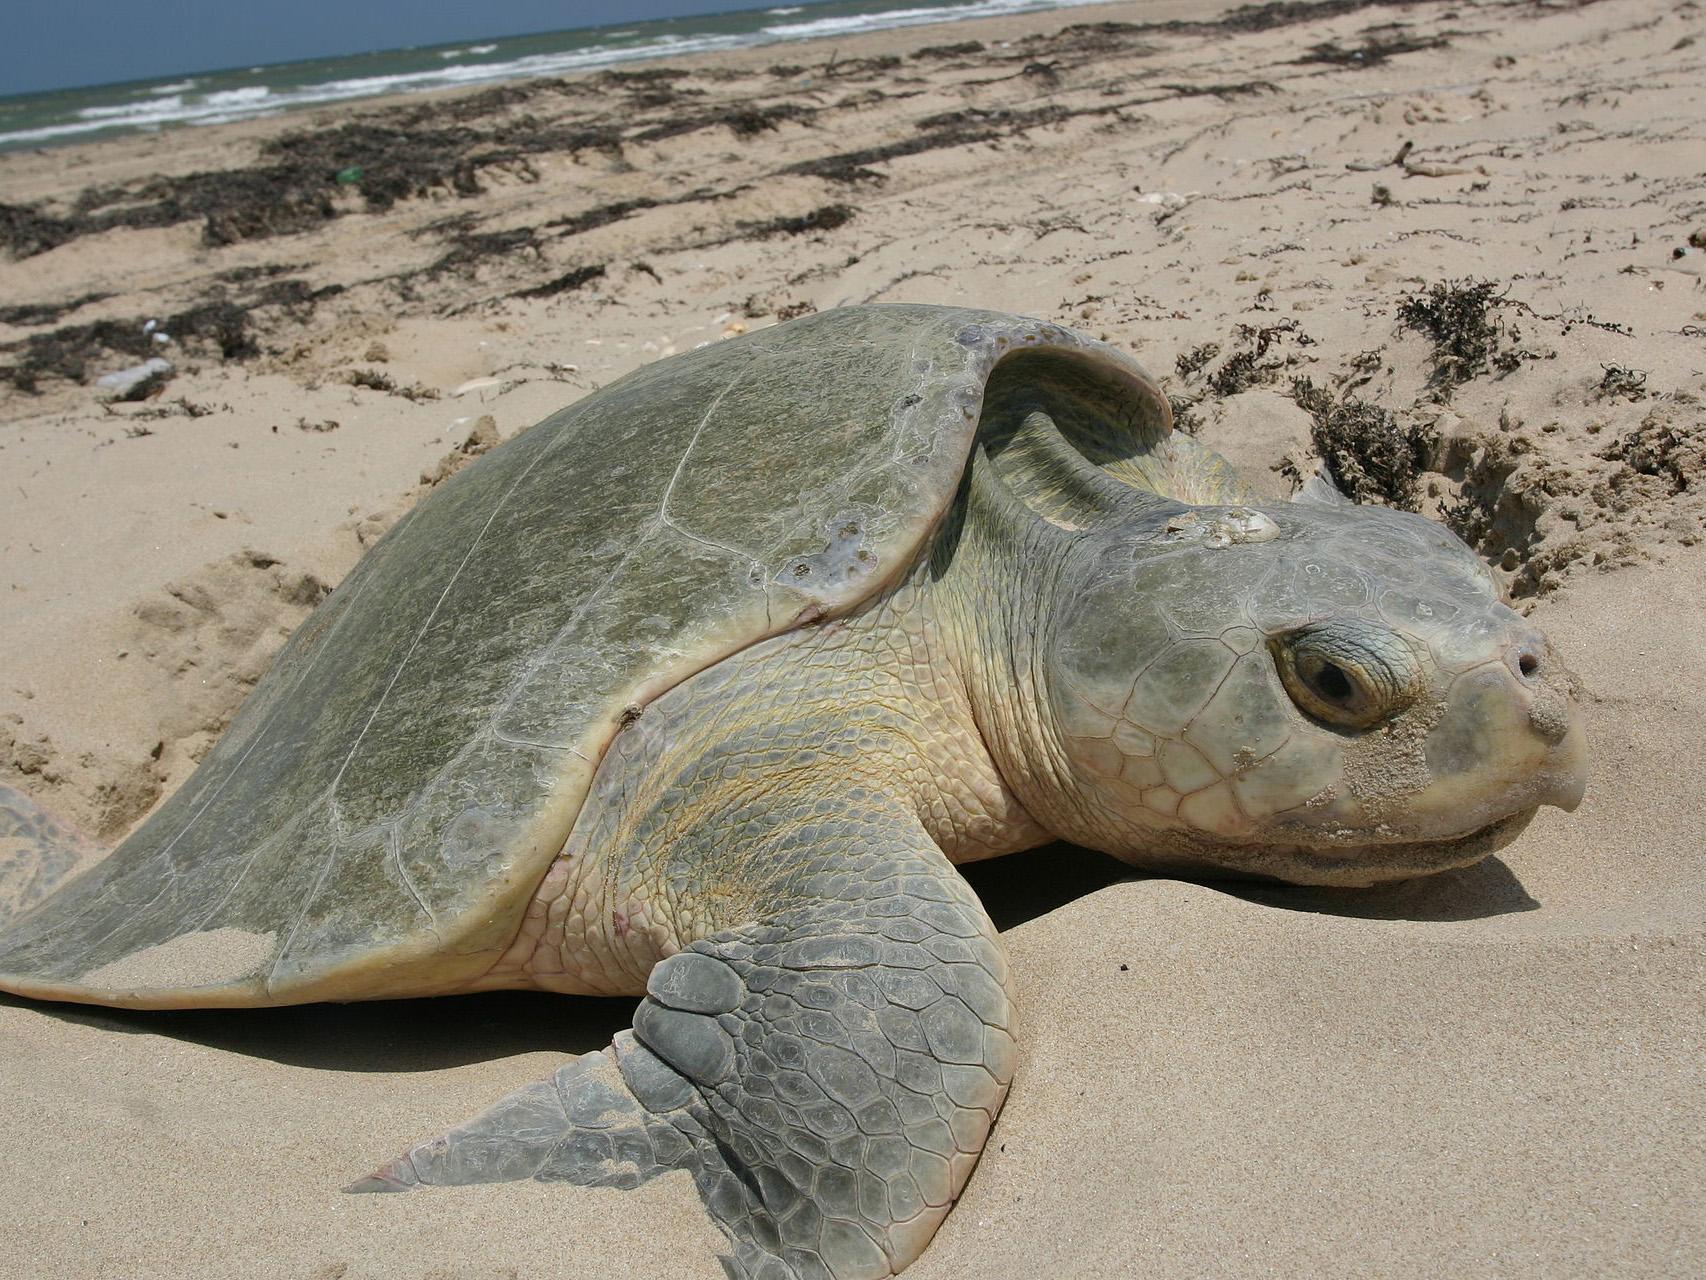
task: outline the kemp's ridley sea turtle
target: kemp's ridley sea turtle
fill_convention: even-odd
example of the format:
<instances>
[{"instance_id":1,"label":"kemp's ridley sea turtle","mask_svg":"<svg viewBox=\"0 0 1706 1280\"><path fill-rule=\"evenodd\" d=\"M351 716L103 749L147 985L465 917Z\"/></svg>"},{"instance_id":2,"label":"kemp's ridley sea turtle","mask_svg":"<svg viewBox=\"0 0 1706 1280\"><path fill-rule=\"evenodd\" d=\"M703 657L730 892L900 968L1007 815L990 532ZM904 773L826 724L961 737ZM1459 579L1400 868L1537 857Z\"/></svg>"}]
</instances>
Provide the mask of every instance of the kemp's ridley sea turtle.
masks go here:
<instances>
[{"instance_id":1,"label":"kemp's ridley sea turtle","mask_svg":"<svg viewBox=\"0 0 1706 1280\"><path fill-rule=\"evenodd\" d=\"M1565 670L1462 543L1423 517L1349 505L1317 480L1292 504L1253 506L1225 462L1170 429L1166 401L1139 367L1117 351L1050 324L978 311L898 305L839 309L651 365L572 406L470 466L411 511L300 629L195 775L117 850L42 899L49 880L85 855L73 835L14 792L0 792L1 882L23 909L0 935L0 987L32 997L140 1007L237 1006L522 988L642 996L632 1031L384 1166L356 1190L522 1179L631 1186L667 1169L690 1169L742 1276L888 1276L922 1251L971 1172L1015 1071L1014 1013L1001 939L953 865L1066 838L1147 868L1354 886L1466 864L1509 842L1542 803L1573 807L1582 792L1582 750Z\"/></svg>"}]
</instances>

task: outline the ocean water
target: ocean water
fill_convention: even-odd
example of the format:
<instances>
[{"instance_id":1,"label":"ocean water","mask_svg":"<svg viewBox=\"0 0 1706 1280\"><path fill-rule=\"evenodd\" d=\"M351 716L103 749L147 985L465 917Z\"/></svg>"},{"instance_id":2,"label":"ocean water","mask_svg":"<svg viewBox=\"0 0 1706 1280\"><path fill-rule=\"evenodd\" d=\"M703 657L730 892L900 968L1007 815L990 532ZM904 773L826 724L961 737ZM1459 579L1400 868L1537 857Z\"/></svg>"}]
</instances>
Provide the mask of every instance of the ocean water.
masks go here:
<instances>
[{"instance_id":1,"label":"ocean water","mask_svg":"<svg viewBox=\"0 0 1706 1280\"><path fill-rule=\"evenodd\" d=\"M466 42L455 45L395 49L338 57L0 98L0 150L53 146L144 131L228 122L368 97L571 73L695 53L1071 7L1097 0L949 0L933 4L901 0L834 0L830 3L796 5Z\"/></svg>"}]
</instances>

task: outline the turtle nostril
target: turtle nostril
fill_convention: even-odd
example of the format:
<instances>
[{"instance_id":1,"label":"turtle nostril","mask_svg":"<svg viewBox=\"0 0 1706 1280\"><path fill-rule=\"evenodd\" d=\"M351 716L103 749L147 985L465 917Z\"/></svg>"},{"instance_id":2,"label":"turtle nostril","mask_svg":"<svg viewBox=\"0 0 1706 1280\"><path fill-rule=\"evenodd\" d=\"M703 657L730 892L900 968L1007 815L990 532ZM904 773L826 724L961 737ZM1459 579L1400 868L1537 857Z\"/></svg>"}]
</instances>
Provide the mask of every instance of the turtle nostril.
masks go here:
<instances>
[{"instance_id":1,"label":"turtle nostril","mask_svg":"<svg viewBox=\"0 0 1706 1280\"><path fill-rule=\"evenodd\" d=\"M1540 664L1539 657L1531 653L1525 653L1520 656L1518 663L1518 668L1521 675L1526 678L1532 678L1538 671Z\"/></svg>"}]
</instances>

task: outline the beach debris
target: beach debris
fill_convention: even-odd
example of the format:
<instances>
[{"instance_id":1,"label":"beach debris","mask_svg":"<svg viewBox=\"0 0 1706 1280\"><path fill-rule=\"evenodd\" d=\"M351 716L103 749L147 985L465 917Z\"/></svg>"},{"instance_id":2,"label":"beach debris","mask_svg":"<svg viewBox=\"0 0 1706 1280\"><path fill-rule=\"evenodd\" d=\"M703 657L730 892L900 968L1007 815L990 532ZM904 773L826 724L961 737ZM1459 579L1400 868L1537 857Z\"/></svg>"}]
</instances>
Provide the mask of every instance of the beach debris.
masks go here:
<instances>
[{"instance_id":1,"label":"beach debris","mask_svg":"<svg viewBox=\"0 0 1706 1280\"><path fill-rule=\"evenodd\" d=\"M1622 399L1637 401L1645 398L1648 394L1645 385L1649 371L1630 368L1612 363L1602 365L1603 374L1595 389L1596 399Z\"/></svg>"},{"instance_id":2,"label":"beach debris","mask_svg":"<svg viewBox=\"0 0 1706 1280\"><path fill-rule=\"evenodd\" d=\"M1393 411L1348 394L1338 396L1304 376L1292 380L1291 397L1312 419L1311 442L1339 490L1356 503L1375 503L1416 512L1420 505L1419 473L1428 465L1437 433L1419 422L1401 421ZM1281 472L1302 483L1302 473L1290 459Z\"/></svg>"},{"instance_id":3,"label":"beach debris","mask_svg":"<svg viewBox=\"0 0 1706 1280\"><path fill-rule=\"evenodd\" d=\"M1422 293L1409 294L1398 304L1399 325L1427 336L1433 347L1433 384L1446 391L1488 371L1504 376L1539 354L1519 347L1520 331L1514 326L1507 326L1498 312L1519 305L1508 301L1502 288L1490 280L1468 278L1437 283Z\"/></svg>"},{"instance_id":4,"label":"beach debris","mask_svg":"<svg viewBox=\"0 0 1706 1280\"><path fill-rule=\"evenodd\" d=\"M1358 69L1379 66L1395 56L1420 51L1449 48L1451 42L1444 36L1420 36L1405 34L1400 28L1394 26L1367 32L1362 45L1349 48L1333 40L1315 44L1301 57L1295 60L1299 65L1324 64Z\"/></svg>"},{"instance_id":5,"label":"beach debris","mask_svg":"<svg viewBox=\"0 0 1706 1280\"><path fill-rule=\"evenodd\" d=\"M59 378L83 384L96 367L116 357L150 358L164 345L157 340L159 334L197 354L214 354L227 361L251 359L261 353L252 328L253 312L260 307L283 306L300 320L315 299L341 291L341 285L310 291L298 281L274 281L242 304L220 295L158 320L153 331L145 331L146 318L106 319L34 333L17 342L0 344L0 353L13 357L10 365L0 366L0 379L27 393L35 393L42 378Z\"/></svg>"},{"instance_id":6,"label":"beach debris","mask_svg":"<svg viewBox=\"0 0 1706 1280\"><path fill-rule=\"evenodd\" d=\"M762 221L740 221L733 229L693 242L691 247L701 249L746 241L766 240L780 235L797 236L813 233L826 233L839 228L853 219L858 209L845 204L835 203L822 206L800 215L778 217ZM647 267L648 273L657 276Z\"/></svg>"},{"instance_id":7,"label":"beach debris","mask_svg":"<svg viewBox=\"0 0 1706 1280\"><path fill-rule=\"evenodd\" d=\"M87 305L104 300L112 295L107 292L91 292L62 301L51 303L28 303L0 306L0 324L21 327L31 327L54 323L65 315Z\"/></svg>"},{"instance_id":8,"label":"beach debris","mask_svg":"<svg viewBox=\"0 0 1706 1280\"><path fill-rule=\"evenodd\" d=\"M580 288L584 285L603 277L607 268L602 264L591 264L574 268L541 284L512 292L507 296L524 298L549 297Z\"/></svg>"},{"instance_id":9,"label":"beach debris","mask_svg":"<svg viewBox=\"0 0 1706 1280\"><path fill-rule=\"evenodd\" d=\"M494 416L487 414L479 417L462 443L439 459L435 465L421 471L420 482L429 488L437 486L475 458L489 451L502 441Z\"/></svg>"},{"instance_id":10,"label":"beach debris","mask_svg":"<svg viewBox=\"0 0 1706 1280\"><path fill-rule=\"evenodd\" d=\"M35 207L0 203L0 245L14 258L24 258L47 251L83 233L74 221L50 215Z\"/></svg>"},{"instance_id":11,"label":"beach debris","mask_svg":"<svg viewBox=\"0 0 1706 1280\"><path fill-rule=\"evenodd\" d=\"M1403 165L1406 176L1433 177L1442 177L1473 173L1485 173L1483 168L1439 162L1407 161Z\"/></svg>"},{"instance_id":12,"label":"beach debris","mask_svg":"<svg viewBox=\"0 0 1706 1280\"><path fill-rule=\"evenodd\" d=\"M438 400L440 394L436 389L417 383L402 385L387 373L373 369L356 369L347 374L344 380L353 386L379 391L418 402L425 400Z\"/></svg>"},{"instance_id":13,"label":"beach debris","mask_svg":"<svg viewBox=\"0 0 1706 1280\"><path fill-rule=\"evenodd\" d=\"M1187 411L1207 394L1223 399L1235 396L1252 387L1274 382L1282 371L1296 363L1301 357L1287 345L1312 346L1314 341L1293 319L1280 319L1269 325L1257 326L1242 323L1235 325L1227 343L1205 342L1180 354L1175 361L1176 374L1189 386L1197 385L1196 395L1179 397L1177 408ZM1208 368L1225 353L1217 368Z\"/></svg>"},{"instance_id":14,"label":"beach debris","mask_svg":"<svg viewBox=\"0 0 1706 1280\"><path fill-rule=\"evenodd\" d=\"M1345 166L1347 170L1360 171L1377 171L1388 167L1404 165L1414 146L1413 140L1405 140L1394 156L1388 160L1371 162L1367 161L1348 161Z\"/></svg>"},{"instance_id":15,"label":"beach debris","mask_svg":"<svg viewBox=\"0 0 1706 1280\"><path fill-rule=\"evenodd\" d=\"M380 371L368 369L358 369L351 372L347 378L348 383L353 386L390 393L395 392L397 388L395 381L387 374Z\"/></svg>"},{"instance_id":16,"label":"beach debris","mask_svg":"<svg viewBox=\"0 0 1706 1280\"><path fill-rule=\"evenodd\" d=\"M916 49L910 56L916 60L938 60L965 57L984 52L986 46L981 42L973 40L942 45L927 46Z\"/></svg>"},{"instance_id":17,"label":"beach debris","mask_svg":"<svg viewBox=\"0 0 1706 1280\"><path fill-rule=\"evenodd\" d=\"M1175 358L1175 372L1185 387L1167 390L1174 428L1185 435L1197 435L1204 423L1199 411L1211 400L1226 400L1254 387L1274 383L1285 370L1297 364L1303 357L1289 346L1310 347L1315 341L1294 320L1280 319L1266 326L1236 324L1226 344L1208 341L1183 351ZM1219 359L1218 367L1210 368Z\"/></svg>"},{"instance_id":18,"label":"beach debris","mask_svg":"<svg viewBox=\"0 0 1706 1280\"><path fill-rule=\"evenodd\" d=\"M212 405L194 402L182 395L174 400L163 404L157 402L150 406L136 409L120 415L133 422L140 420L155 420L182 416L193 418L209 416L220 410L230 412L230 404L224 404L217 409ZM114 407L120 401L106 401L102 406L108 414L116 414Z\"/></svg>"},{"instance_id":19,"label":"beach debris","mask_svg":"<svg viewBox=\"0 0 1706 1280\"><path fill-rule=\"evenodd\" d=\"M161 357L152 357L142 363L102 375L95 380L96 388L113 393L115 400L139 400L156 391L167 381L173 371L171 362Z\"/></svg>"}]
</instances>

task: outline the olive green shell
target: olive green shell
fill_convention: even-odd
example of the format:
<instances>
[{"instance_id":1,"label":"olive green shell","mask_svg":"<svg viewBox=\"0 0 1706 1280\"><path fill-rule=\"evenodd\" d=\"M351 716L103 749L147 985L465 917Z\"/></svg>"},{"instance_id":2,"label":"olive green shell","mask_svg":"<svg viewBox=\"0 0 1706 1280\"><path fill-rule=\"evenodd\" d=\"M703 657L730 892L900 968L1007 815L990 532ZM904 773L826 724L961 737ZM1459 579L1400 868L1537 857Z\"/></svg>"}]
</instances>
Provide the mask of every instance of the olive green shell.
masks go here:
<instances>
[{"instance_id":1,"label":"olive green shell","mask_svg":"<svg viewBox=\"0 0 1706 1280\"><path fill-rule=\"evenodd\" d=\"M1139 367L1117 352L1049 324L965 309L894 306L838 309L654 363L587 397L476 461L426 498L382 540L299 629L195 775L111 855L0 934L0 985L23 994L143 1006L267 1004L446 991L486 970L514 935L527 900L569 832L602 754L627 713L729 654L794 626L850 610L907 569L950 504L966 466L990 369L1011 350L1052 349L1147 400L1164 435L1167 411Z\"/></svg>"}]
</instances>

